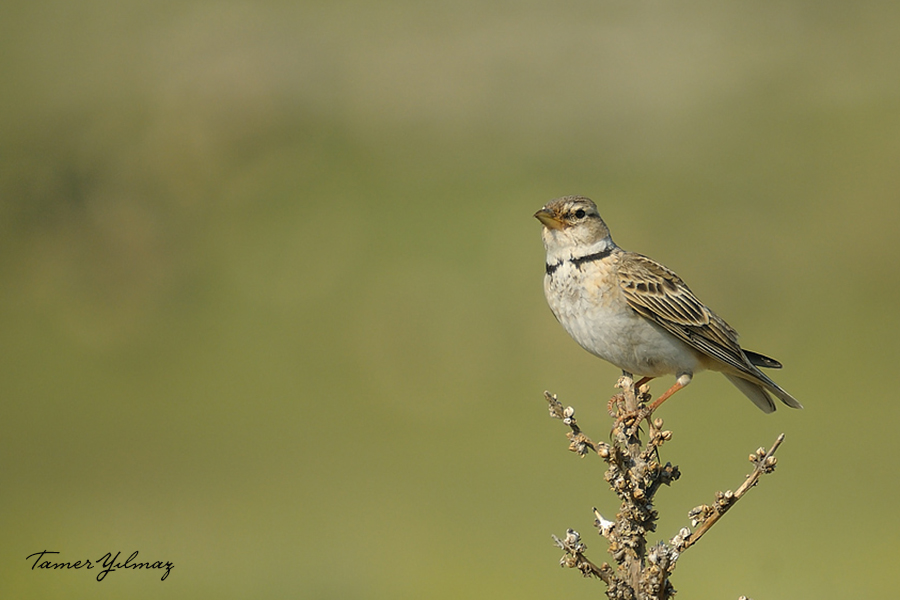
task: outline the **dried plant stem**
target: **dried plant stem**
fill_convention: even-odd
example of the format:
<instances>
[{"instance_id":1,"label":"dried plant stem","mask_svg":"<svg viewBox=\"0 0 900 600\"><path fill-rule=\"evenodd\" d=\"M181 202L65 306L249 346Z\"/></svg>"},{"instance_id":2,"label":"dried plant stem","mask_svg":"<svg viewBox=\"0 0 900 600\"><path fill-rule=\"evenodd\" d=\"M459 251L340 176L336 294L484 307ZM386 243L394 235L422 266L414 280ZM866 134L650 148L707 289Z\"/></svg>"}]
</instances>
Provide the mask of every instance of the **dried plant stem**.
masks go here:
<instances>
[{"instance_id":1,"label":"dried plant stem","mask_svg":"<svg viewBox=\"0 0 900 600\"><path fill-rule=\"evenodd\" d=\"M763 447L749 457L756 467L736 491L717 492L713 506L701 505L691 510L689 516L695 533L685 526L668 543L662 541L648 547L646 534L655 531L658 515L654 507L654 497L660 488L677 480L681 474L677 466L660 462L660 447L672 438L672 431L662 431L662 419L651 419L649 387L643 386L636 392L630 377L624 375L616 385L623 391L610 399L609 408L614 420L610 443L595 442L583 433L575 418L575 410L560 403L555 395L545 392L551 416L562 420L568 427L569 449L583 457L590 453L596 454L609 465L603 477L622 502L614 520L607 520L594 508L594 525L609 544L608 551L616 564L616 568L605 562L598 566L585 556L586 547L577 531L569 529L563 539L553 536L556 543L565 553L560 562L562 566L578 569L584 576L599 578L607 584L607 597L617 600L669 600L676 592L668 580L682 552L697 542L737 500L758 483L761 476L774 470L776 463L774 454L785 437L781 434L768 452ZM649 423L646 443L642 441L640 427L646 418Z\"/></svg>"},{"instance_id":2,"label":"dried plant stem","mask_svg":"<svg viewBox=\"0 0 900 600\"><path fill-rule=\"evenodd\" d=\"M725 492L720 503L718 496L715 511L701 523L685 542L682 551L692 546L742 497L757 484L761 476L774 470L776 463L774 456L775 452L784 440L784 432L777 437L767 453L762 447L755 454L750 456L750 460L756 464L755 469L733 493Z\"/></svg>"}]
</instances>

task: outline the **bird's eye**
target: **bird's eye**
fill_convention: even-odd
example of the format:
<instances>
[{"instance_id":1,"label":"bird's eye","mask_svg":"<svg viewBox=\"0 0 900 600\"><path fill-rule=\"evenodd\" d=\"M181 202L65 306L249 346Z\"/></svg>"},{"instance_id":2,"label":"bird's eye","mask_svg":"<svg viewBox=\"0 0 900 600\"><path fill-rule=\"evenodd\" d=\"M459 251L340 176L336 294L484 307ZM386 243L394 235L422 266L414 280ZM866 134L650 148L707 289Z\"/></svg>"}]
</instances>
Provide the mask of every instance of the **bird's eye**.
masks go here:
<instances>
[{"instance_id":1,"label":"bird's eye","mask_svg":"<svg viewBox=\"0 0 900 600\"><path fill-rule=\"evenodd\" d=\"M584 218L586 213L583 209L579 209L574 213L576 218L580 219Z\"/></svg>"}]
</instances>

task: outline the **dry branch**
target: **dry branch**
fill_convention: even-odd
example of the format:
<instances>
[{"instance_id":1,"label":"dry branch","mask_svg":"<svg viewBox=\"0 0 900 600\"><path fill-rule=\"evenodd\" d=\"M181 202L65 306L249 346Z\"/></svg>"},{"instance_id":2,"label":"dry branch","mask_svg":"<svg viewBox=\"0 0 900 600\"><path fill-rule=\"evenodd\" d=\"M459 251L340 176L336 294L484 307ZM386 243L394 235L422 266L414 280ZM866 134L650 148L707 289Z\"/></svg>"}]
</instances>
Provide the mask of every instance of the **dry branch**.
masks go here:
<instances>
[{"instance_id":1,"label":"dry branch","mask_svg":"<svg viewBox=\"0 0 900 600\"><path fill-rule=\"evenodd\" d=\"M672 431L664 431L662 419L650 420L650 393L646 385L635 391L630 377L622 377L617 384L622 391L611 399L609 406L614 422L610 443L593 441L581 430L571 406L564 407L553 394L545 392L551 416L561 420L568 426L569 449L583 457L590 453L597 455L608 464L604 478L622 502L614 520L605 519L594 507L595 526L609 544L608 551L617 567L605 562L598 566L585 555L586 547L577 531L569 529L563 539L552 536L557 546L565 551L560 565L580 570L584 576L599 578L607 584L607 597L616 600L666 600L676 594L669 578L681 553L693 545L748 491L757 484L761 476L774 470L776 463L774 453L785 437L781 434L768 452L763 447L749 457L756 467L736 491L717 492L714 504L697 506L688 514L695 532L684 526L669 542L660 541L648 547L647 534L655 531L658 514L654 507L654 497L662 485L669 485L680 477L678 466L660 462L660 447L672 438ZM646 445L641 439L641 425L646 419L649 423Z\"/></svg>"}]
</instances>

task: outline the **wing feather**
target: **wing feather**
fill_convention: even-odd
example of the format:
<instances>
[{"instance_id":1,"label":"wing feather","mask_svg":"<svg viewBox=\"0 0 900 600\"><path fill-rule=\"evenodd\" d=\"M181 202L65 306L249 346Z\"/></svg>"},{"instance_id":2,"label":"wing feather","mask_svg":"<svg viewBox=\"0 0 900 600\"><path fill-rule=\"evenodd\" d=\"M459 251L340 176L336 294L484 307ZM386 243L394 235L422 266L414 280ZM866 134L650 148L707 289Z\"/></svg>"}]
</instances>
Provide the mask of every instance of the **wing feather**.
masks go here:
<instances>
[{"instance_id":1,"label":"wing feather","mask_svg":"<svg viewBox=\"0 0 900 600\"><path fill-rule=\"evenodd\" d=\"M683 281L671 270L645 256L633 253L626 253L621 258L618 267L618 281L628 303L636 312L653 321L695 349L727 364L744 373L757 377L760 373L747 359L737 341L737 332L718 316L703 305Z\"/></svg>"}]
</instances>

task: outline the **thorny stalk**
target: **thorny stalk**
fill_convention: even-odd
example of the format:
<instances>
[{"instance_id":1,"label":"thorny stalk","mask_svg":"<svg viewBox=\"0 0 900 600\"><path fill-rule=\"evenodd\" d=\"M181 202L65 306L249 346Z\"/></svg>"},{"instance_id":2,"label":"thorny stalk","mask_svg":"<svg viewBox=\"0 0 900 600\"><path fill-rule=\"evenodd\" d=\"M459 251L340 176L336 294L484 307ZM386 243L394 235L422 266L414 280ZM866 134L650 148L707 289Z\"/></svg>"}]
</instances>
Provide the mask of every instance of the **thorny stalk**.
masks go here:
<instances>
[{"instance_id":1,"label":"thorny stalk","mask_svg":"<svg viewBox=\"0 0 900 600\"><path fill-rule=\"evenodd\" d=\"M663 430L663 419L653 419L647 408L650 402L649 388L645 385L635 392L631 378L622 376L616 386L622 390L610 400L609 409L614 421L610 443L593 441L582 431L575 418L575 410L560 403L555 395L545 392L551 416L562 420L568 427L569 449L583 457L590 453L596 454L609 465L604 478L622 502L614 520L605 519L594 507L594 525L609 544L608 551L617 567L604 562L598 566L584 555L587 548L577 531L569 528L563 539L552 536L555 542L565 553L560 562L562 566L579 569L585 577L597 577L607 584L607 596L614 600L667 600L674 596L675 590L669 580L680 554L693 545L750 489L755 486L762 475L773 471L777 461L773 455L785 437L781 434L767 452L763 447L749 456L755 469L736 491L717 492L712 505L701 505L688 512L693 532L685 526L668 542L661 541L647 548L647 534L655 531L658 514L653 505L655 495L662 485L669 485L680 477L678 466L660 462L660 447L672 438L672 431ZM640 440L641 425L645 419L649 422L646 445Z\"/></svg>"}]
</instances>

